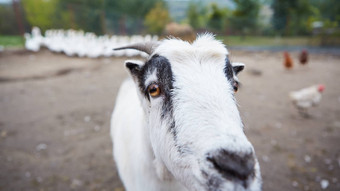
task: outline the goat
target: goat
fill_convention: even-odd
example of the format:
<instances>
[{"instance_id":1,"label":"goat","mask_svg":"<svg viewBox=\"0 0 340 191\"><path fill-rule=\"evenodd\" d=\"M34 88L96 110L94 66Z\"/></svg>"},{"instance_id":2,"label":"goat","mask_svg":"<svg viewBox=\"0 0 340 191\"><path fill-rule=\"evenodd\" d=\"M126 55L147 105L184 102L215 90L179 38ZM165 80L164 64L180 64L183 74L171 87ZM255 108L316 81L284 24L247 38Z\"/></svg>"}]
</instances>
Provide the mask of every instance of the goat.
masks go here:
<instances>
[{"instance_id":1,"label":"goat","mask_svg":"<svg viewBox=\"0 0 340 191\"><path fill-rule=\"evenodd\" d=\"M118 94L111 120L111 135L113 142L113 153L120 177L127 191L163 191L172 190L176 191L185 190L196 191L235 190L261 190L261 180L260 169L253 147L244 134L243 126L235 100L234 93L237 89L238 83L237 74L245 68L243 64L232 65L229 59L227 50L224 45L210 34L206 34L197 38L192 44L178 39L167 39L154 43L136 44L115 49L135 49L145 52L150 55L145 62L141 61L127 60L125 65L131 77L123 82Z\"/></svg>"}]
</instances>

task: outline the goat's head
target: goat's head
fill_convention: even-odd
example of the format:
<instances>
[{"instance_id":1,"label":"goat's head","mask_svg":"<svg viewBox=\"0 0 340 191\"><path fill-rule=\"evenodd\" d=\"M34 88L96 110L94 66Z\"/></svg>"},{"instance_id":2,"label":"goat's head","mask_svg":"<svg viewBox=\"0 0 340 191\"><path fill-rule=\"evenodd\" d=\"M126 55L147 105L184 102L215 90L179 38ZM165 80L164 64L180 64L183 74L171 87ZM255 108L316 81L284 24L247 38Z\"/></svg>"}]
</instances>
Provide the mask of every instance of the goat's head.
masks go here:
<instances>
[{"instance_id":1,"label":"goat's head","mask_svg":"<svg viewBox=\"0 0 340 191\"><path fill-rule=\"evenodd\" d=\"M243 70L244 64L232 64L229 59L227 50L223 44L210 35L203 35L191 44L177 39L168 39L155 44L147 44L124 47L119 49L132 48L142 50L150 55L146 62L136 61L126 61L126 66L135 82L140 96L147 120L148 134L155 158L155 163L159 176L163 178L166 171L190 190L261 190L261 179L259 167L253 147L244 134L243 126L235 100L234 94L237 90L238 82L236 75Z\"/></svg>"}]
</instances>

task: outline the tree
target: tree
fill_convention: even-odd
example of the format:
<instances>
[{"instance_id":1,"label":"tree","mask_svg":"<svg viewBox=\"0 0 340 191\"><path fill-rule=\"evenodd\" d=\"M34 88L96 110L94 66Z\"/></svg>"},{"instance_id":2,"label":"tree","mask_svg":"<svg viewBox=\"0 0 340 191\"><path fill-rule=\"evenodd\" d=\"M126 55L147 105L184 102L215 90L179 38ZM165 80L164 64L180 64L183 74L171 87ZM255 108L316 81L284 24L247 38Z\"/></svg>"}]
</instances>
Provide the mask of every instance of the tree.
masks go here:
<instances>
[{"instance_id":1,"label":"tree","mask_svg":"<svg viewBox=\"0 0 340 191\"><path fill-rule=\"evenodd\" d=\"M313 7L309 2L309 0L274 0L271 6L274 13L272 19L272 23L275 30L280 34L289 35L306 34L308 30L308 18L316 12L313 11Z\"/></svg>"},{"instance_id":2,"label":"tree","mask_svg":"<svg viewBox=\"0 0 340 191\"><path fill-rule=\"evenodd\" d=\"M44 30L54 28L62 28L66 29L73 28L77 28L77 26L73 19L71 18L72 14L68 8L70 7L66 5L72 4L72 0L67 2L64 0L22 0L22 4L24 9L26 18L31 26L37 26L44 31Z\"/></svg>"},{"instance_id":3,"label":"tree","mask_svg":"<svg viewBox=\"0 0 340 191\"><path fill-rule=\"evenodd\" d=\"M219 8L216 3L212 3L210 7L211 10L208 19L209 17L208 23L208 27L214 31L217 32L221 32L223 31L225 27L226 21L228 14L228 9L226 8Z\"/></svg>"},{"instance_id":4,"label":"tree","mask_svg":"<svg viewBox=\"0 0 340 191\"><path fill-rule=\"evenodd\" d=\"M104 0L95 0L97 1L89 0L58 0L58 12L55 16L58 22L54 24L60 26L57 28L66 28L81 29L89 32L93 32L97 34L101 34L105 33L105 22Z\"/></svg>"},{"instance_id":5,"label":"tree","mask_svg":"<svg viewBox=\"0 0 340 191\"><path fill-rule=\"evenodd\" d=\"M199 29L200 28L205 27L208 20L208 16L207 14L208 10L207 6L203 6L202 4L195 2L191 1L186 12L189 24L195 29Z\"/></svg>"},{"instance_id":6,"label":"tree","mask_svg":"<svg viewBox=\"0 0 340 191\"><path fill-rule=\"evenodd\" d=\"M134 33L137 31L139 34L142 29L144 19L147 13L154 7L157 2L163 3L163 0L126 0L122 1L116 0L105 0L105 14L109 22L108 24L115 28L119 28L120 33Z\"/></svg>"},{"instance_id":7,"label":"tree","mask_svg":"<svg viewBox=\"0 0 340 191\"><path fill-rule=\"evenodd\" d=\"M128 33L131 34L136 32L137 30L139 34L143 28L143 23L145 16L154 6L156 2L163 2L163 0L126 0L122 1L116 0L22 0L22 2L26 15L31 26L37 26L44 30L51 28L60 28L67 29L71 28L76 29L80 29L89 32L93 32L97 34L101 34L109 32L120 32L124 34ZM107 31L107 26L113 30Z\"/></svg>"},{"instance_id":8,"label":"tree","mask_svg":"<svg viewBox=\"0 0 340 191\"><path fill-rule=\"evenodd\" d=\"M200 14L199 13L198 7L195 3L191 2L190 2L187 12L187 17L189 21L189 23L192 27L196 29L200 27L199 18Z\"/></svg>"},{"instance_id":9,"label":"tree","mask_svg":"<svg viewBox=\"0 0 340 191\"><path fill-rule=\"evenodd\" d=\"M273 10L272 24L275 30L281 31L285 29L287 24L289 12L289 8L291 3L291 1L285 0L274 0L271 6Z\"/></svg>"},{"instance_id":10,"label":"tree","mask_svg":"<svg viewBox=\"0 0 340 191\"><path fill-rule=\"evenodd\" d=\"M13 10L14 9L10 6L0 6L0 34L2 35L17 34L15 35L19 34L19 33Z\"/></svg>"},{"instance_id":11,"label":"tree","mask_svg":"<svg viewBox=\"0 0 340 191\"><path fill-rule=\"evenodd\" d=\"M56 6L58 2L57 0L22 0L22 4L28 21L31 26L37 26L44 30L48 29L53 27L54 24L53 20L54 16L56 13Z\"/></svg>"},{"instance_id":12,"label":"tree","mask_svg":"<svg viewBox=\"0 0 340 191\"><path fill-rule=\"evenodd\" d=\"M297 34L302 35L304 35L308 33L308 18L312 16L314 13L314 7L310 4L309 0L297 0L296 3L295 9L293 10L292 11L292 19L289 26L288 26L290 30L288 33L288 34L292 34L297 35Z\"/></svg>"},{"instance_id":13,"label":"tree","mask_svg":"<svg viewBox=\"0 0 340 191\"><path fill-rule=\"evenodd\" d=\"M167 24L171 21L168 10L165 7L163 3L158 2L155 6L156 7L152 8L146 16L145 18L145 22L144 23L150 33L160 35L163 31L166 25Z\"/></svg>"},{"instance_id":14,"label":"tree","mask_svg":"<svg viewBox=\"0 0 340 191\"><path fill-rule=\"evenodd\" d=\"M310 0L312 5L320 10L320 14L323 19L331 21L337 21L340 26L340 4L338 0Z\"/></svg>"},{"instance_id":15,"label":"tree","mask_svg":"<svg viewBox=\"0 0 340 191\"><path fill-rule=\"evenodd\" d=\"M258 26L258 18L260 9L260 5L258 0L234 0L236 7L236 8L232 14L232 17L230 18L231 26L234 30L241 32L242 35L248 34L248 33L256 31Z\"/></svg>"}]
</instances>

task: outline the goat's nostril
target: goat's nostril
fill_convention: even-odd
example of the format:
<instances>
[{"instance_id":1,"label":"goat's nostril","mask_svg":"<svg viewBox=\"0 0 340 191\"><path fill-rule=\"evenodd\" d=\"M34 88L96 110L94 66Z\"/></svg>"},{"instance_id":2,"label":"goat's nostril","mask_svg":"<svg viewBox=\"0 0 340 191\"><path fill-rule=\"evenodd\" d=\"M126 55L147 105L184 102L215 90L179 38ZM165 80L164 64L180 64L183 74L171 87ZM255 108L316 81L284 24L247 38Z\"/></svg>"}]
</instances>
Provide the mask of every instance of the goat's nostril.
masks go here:
<instances>
[{"instance_id":1,"label":"goat's nostril","mask_svg":"<svg viewBox=\"0 0 340 191\"><path fill-rule=\"evenodd\" d=\"M225 178L232 179L238 179L244 181L248 179L248 177L253 176L254 174L255 159L252 153L248 154L238 154L226 151L227 150L222 150L218 152L208 156L207 159L211 162L212 162L214 166Z\"/></svg>"}]
</instances>

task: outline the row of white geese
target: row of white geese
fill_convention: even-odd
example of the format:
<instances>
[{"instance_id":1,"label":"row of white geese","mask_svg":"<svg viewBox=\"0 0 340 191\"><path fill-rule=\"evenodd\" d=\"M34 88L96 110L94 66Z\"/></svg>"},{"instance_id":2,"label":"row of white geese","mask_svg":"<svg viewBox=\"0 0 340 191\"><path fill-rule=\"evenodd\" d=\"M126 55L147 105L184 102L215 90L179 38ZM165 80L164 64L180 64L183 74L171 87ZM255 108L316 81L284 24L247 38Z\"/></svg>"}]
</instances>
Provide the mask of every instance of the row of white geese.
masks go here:
<instances>
[{"instance_id":1,"label":"row of white geese","mask_svg":"<svg viewBox=\"0 0 340 191\"><path fill-rule=\"evenodd\" d=\"M45 31L45 36L41 35L41 30L37 27L33 27L31 34L25 32L25 48L31 51L38 52L41 47L45 47L51 51L59 53L64 53L68 56L88 57L93 58L101 57L122 56L127 56L129 57L141 55L142 56L146 56L146 54L135 50L125 50L113 51L113 48L124 46L129 44L141 42L156 41L158 40L158 36L145 35L145 36L138 35L128 36L116 36L114 35L110 37L107 35L97 36L93 33L86 32L73 30L72 29L66 30L57 30L53 29Z\"/></svg>"}]
</instances>

